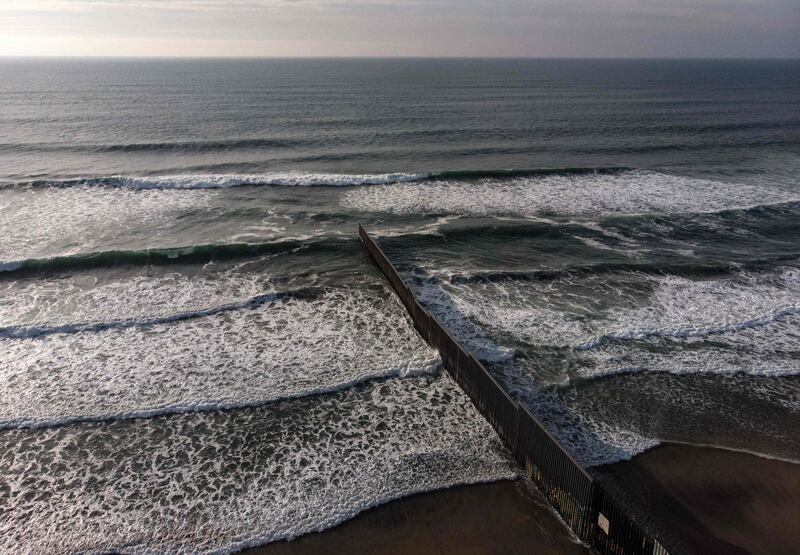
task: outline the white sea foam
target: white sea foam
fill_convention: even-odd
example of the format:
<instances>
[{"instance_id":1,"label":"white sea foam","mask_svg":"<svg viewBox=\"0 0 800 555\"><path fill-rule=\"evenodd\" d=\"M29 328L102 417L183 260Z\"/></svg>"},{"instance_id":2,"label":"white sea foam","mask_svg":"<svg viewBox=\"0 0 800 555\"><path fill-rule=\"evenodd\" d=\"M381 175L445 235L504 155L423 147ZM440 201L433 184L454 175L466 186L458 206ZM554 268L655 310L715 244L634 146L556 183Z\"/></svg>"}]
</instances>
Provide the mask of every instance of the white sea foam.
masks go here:
<instances>
[{"instance_id":1,"label":"white sea foam","mask_svg":"<svg viewBox=\"0 0 800 555\"><path fill-rule=\"evenodd\" d=\"M514 349L508 346L515 340L498 336L498 326L509 324L514 332L513 315L508 313L508 298L483 296L466 293L470 287L444 288L437 285L426 284L414 287L419 300L430 308L452 335L464 346L482 360L488 362L515 399L527 405L578 461L587 466L606 464L628 459L659 444L656 439L643 435L612 422L585 420L582 415L571 410L550 392L542 389L542 375L531 376L514 358ZM484 321L478 314L502 319L501 312L506 314L506 320ZM552 311L552 317L558 317L558 312Z\"/></svg>"},{"instance_id":2,"label":"white sea foam","mask_svg":"<svg viewBox=\"0 0 800 555\"><path fill-rule=\"evenodd\" d=\"M588 376L653 369L739 371L757 373L792 374L800 370L791 353L800 352L800 335L795 328L800 311L800 273L796 268L782 268L769 273L739 272L722 279L696 280L675 276L655 276L633 273L615 275L569 276L554 280L498 280L423 285L421 298L444 313L455 313L457 317L449 318L454 326L475 325L495 338L506 337L532 345L571 348L581 357L593 359L595 364L578 366L577 371ZM625 347L620 342L660 339L685 343L707 339L724 343L733 349L737 344L749 344L747 352L723 356L712 348L660 355L633 345ZM749 329L766 328L758 332L766 347L751 346ZM639 353L635 359L620 357L623 353ZM680 356L692 359L682 366ZM766 350L775 355L764 360Z\"/></svg>"},{"instance_id":3,"label":"white sea foam","mask_svg":"<svg viewBox=\"0 0 800 555\"><path fill-rule=\"evenodd\" d=\"M673 417L663 430L638 426L646 408L635 409L629 419L608 411L618 397L597 398L589 384L576 388L557 384L627 373L689 374L727 380L737 377L751 380L800 374L800 318L797 301L800 297L800 271L788 266L767 272L738 271L721 278L702 280L628 272L614 274L566 275L557 279L530 280L526 279L463 279L464 275L440 270L431 278L412 281L419 297L467 347L492 364L514 397L526 403L579 460L590 466L627 459L658 444L661 439L690 438L698 426L677 424ZM797 413L798 400L754 381L763 391L750 392L769 405ZM776 446L774 440L759 436L758 452L792 457ZM623 407L633 399L670 398L665 392L631 393L629 401L616 403ZM748 443L733 436L719 441L722 446L740 448ZM750 430L746 421L754 412L746 410L736 420L738 430ZM671 406L680 406L680 399L692 406L682 388ZM585 390L590 391L580 403L568 401ZM736 408L722 404L714 409L731 411ZM522 359L512 357L515 350L526 355ZM564 393L557 395L547 389L549 385Z\"/></svg>"},{"instance_id":4,"label":"white sea foam","mask_svg":"<svg viewBox=\"0 0 800 555\"><path fill-rule=\"evenodd\" d=\"M406 215L410 214L431 213L474 216L502 216L535 217L552 214L567 215L581 215L714 212L720 210L800 200L799 194L773 186L758 186L741 183L726 183L641 170L616 173L553 175L505 178L488 178L477 180L439 180L351 190L342 195L342 203L347 207L367 212L381 211Z\"/></svg>"},{"instance_id":5,"label":"white sea foam","mask_svg":"<svg viewBox=\"0 0 800 555\"><path fill-rule=\"evenodd\" d=\"M426 345L409 324L398 302L384 290L366 287L359 290L343 289L321 290L317 296L284 296L245 308L214 313L201 317L138 327L120 327L82 333L53 334L27 339L4 339L0 361L0 384L5 394L0 412L2 427L43 426L77 420L132 417L182 411L245 406L343 388L370 379L418 374L436 370L439 356Z\"/></svg>"},{"instance_id":6,"label":"white sea foam","mask_svg":"<svg viewBox=\"0 0 800 555\"><path fill-rule=\"evenodd\" d=\"M632 310L616 308L609 311L603 332L574 346L583 356L594 361L590 369L583 370L587 376L598 376L623 371L718 372L744 372L757 375L790 375L800 373L797 355L800 351L800 271L790 268L765 274L742 272L730 278L705 281L694 281L679 277L659 278L649 302ZM648 343L661 348L661 354L654 354L631 341Z\"/></svg>"},{"instance_id":7,"label":"white sea foam","mask_svg":"<svg viewBox=\"0 0 800 555\"><path fill-rule=\"evenodd\" d=\"M116 176L107 180L110 184L133 189L212 189L254 185L266 185L295 187L324 186L340 187L344 186L389 184L416 181L426 179L429 174L417 173L346 174L289 172L281 173L247 174L186 174L151 176Z\"/></svg>"},{"instance_id":8,"label":"white sea foam","mask_svg":"<svg viewBox=\"0 0 800 555\"><path fill-rule=\"evenodd\" d=\"M230 553L249 546L294 537L333 526L367 508L412 493L467 483L513 478L516 474L495 433L446 374L433 377L385 381L315 398L281 402L264 407L227 412L196 413L145 420L114 422L39 430L9 430L0 435L0 492L0 552L60 553L64 552L177 553Z\"/></svg>"},{"instance_id":9,"label":"white sea foam","mask_svg":"<svg viewBox=\"0 0 800 555\"><path fill-rule=\"evenodd\" d=\"M178 312L162 316L150 317L138 319L127 318L118 320L73 323L57 325L16 325L0 327L0 337L15 338L30 338L44 335L57 334L102 331L112 329L121 329L137 327L146 327L215 315L225 312L250 308L278 300L278 294L267 293L249 298L242 301L229 303L201 309L183 312Z\"/></svg>"},{"instance_id":10,"label":"white sea foam","mask_svg":"<svg viewBox=\"0 0 800 555\"><path fill-rule=\"evenodd\" d=\"M0 195L8 197L9 207L5 209L0 224L0 263L10 263L18 268L22 260L123 248L127 245L137 244L164 247L181 240L177 233L165 233L175 222L181 214L209 206L213 193L200 191L190 195L176 195L166 191L142 191L102 189L89 187L77 187L68 189L61 188L10 190L0 191Z\"/></svg>"},{"instance_id":11,"label":"white sea foam","mask_svg":"<svg viewBox=\"0 0 800 555\"><path fill-rule=\"evenodd\" d=\"M675 376L671 371L644 373L622 379L590 381L577 388L542 389L523 368L514 363L498 368L513 396L528 406L577 460L588 466L602 465L629 459L666 441L713 445L720 448L747 451L757 455L792 461L800 460L800 438L790 432L800 425L800 383L792 378L778 378L739 373L694 373L690 376Z\"/></svg>"},{"instance_id":12,"label":"white sea foam","mask_svg":"<svg viewBox=\"0 0 800 555\"><path fill-rule=\"evenodd\" d=\"M129 275L105 277L82 273L51 278L36 277L0 283L0 336L24 337L52 333L119 327L184 319L193 315L206 315L249 306L269 300L264 296L274 292L268 276L259 273L241 272L233 268L226 271L207 271L197 275L187 275L176 272L153 275Z\"/></svg>"},{"instance_id":13,"label":"white sea foam","mask_svg":"<svg viewBox=\"0 0 800 555\"><path fill-rule=\"evenodd\" d=\"M493 370L501 379L512 396L536 415L548 430L575 459L585 466L596 466L630 459L634 456L658 445L659 441L656 437L636 431L629 422L611 418L597 418L597 411L568 402L550 390L543 388L539 381L531 378L526 369L516 361L509 361L504 364L494 365ZM575 391L572 387L566 391Z\"/></svg>"},{"instance_id":14,"label":"white sea foam","mask_svg":"<svg viewBox=\"0 0 800 555\"><path fill-rule=\"evenodd\" d=\"M508 361L513 355L513 349L503 347L499 345L488 336L488 330L474 323L462 309L468 307L444 290L436 286L423 286L414 288L419 301L433 311L443 325L462 346L482 360L496 363Z\"/></svg>"},{"instance_id":15,"label":"white sea foam","mask_svg":"<svg viewBox=\"0 0 800 555\"><path fill-rule=\"evenodd\" d=\"M715 445L721 448L747 451L758 455L793 461L800 461L800 438L793 431L800 426L800 381L793 377L780 378L738 373L678 375L666 372L650 372L622 378L594 381L560 391L559 399L568 406L570 413L581 414L582 424L597 436L605 433L596 430L612 430L616 427L663 440Z\"/></svg>"},{"instance_id":16,"label":"white sea foam","mask_svg":"<svg viewBox=\"0 0 800 555\"><path fill-rule=\"evenodd\" d=\"M765 313L740 321L728 322L717 325L694 326L674 329L660 328L630 329L610 332L574 347L577 350L590 350L609 342L627 340L642 340L659 337L666 338L684 339L701 338L735 332L769 325L800 314L800 306L791 305L774 308Z\"/></svg>"},{"instance_id":17,"label":"white sea foam","mask_svg":"<svg viewBox=\"0 0 800 555\"><path fill-rule=\"evenodd\" d=\"M648 339L647 346L660 348L657 353L628 342L611 342L581 353L579 358L588 364L579 371L584 378L595 378L624 373L636 373L644 371L655 371L682 374L711 373L736 373L741 372L756 376L785 376L800 375L800 364L797 359L800 352L800 317L792 315L784 317L768 326L741 328L732 333L716 335L701 344L697 338L683 337L667 340L657 336Z\"/></svg>"},{"instance_id":18,"label":"white sea foam","mask_svg":"<svg viewBox=\"0 0 800 555\"><path fill-rule=\"evenodd\" d=\"M377 231L381 237L401 237L411 235L442 235L441 228L452 221L458 219L458 216L447 216L437 218L434 222L426 223L412 222L407 225L399 227L380 227Z\"/></svg>"}]
</instances>

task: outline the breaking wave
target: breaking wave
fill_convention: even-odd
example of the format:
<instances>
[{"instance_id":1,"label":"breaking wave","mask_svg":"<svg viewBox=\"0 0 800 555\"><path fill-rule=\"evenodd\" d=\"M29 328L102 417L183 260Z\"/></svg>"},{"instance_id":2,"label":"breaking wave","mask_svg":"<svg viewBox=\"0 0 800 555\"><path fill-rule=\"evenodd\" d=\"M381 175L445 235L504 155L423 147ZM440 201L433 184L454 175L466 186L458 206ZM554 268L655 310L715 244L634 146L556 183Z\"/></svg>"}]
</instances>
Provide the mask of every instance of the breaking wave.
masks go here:
<instances>
[{"instance_id":1,"label":"breaking wave","mask_svg":"<svg viewBox=\"0 0 800 555\"><path fill-rule=\"evenodd\" d=\"M121 421L84 426L63 426L42 430L11 429L0 435L0 446L7 455L0 462L11 505L0 524L0 552L14 552L22 544L34 552L232 553L241 549L329 528L370 507L411 494L460 484L513 478L517 475L493 430L453 382L441 375L411 379L387 380L314 398L297 399L238 411L192 413L133 422ZM44 476L38 496L25 496L27 480Z\"/></svg>"},{"instance_id":2,"label":"breaking wave","mask_svg":"<svg viewBox=\"0 0 800 555\"><path fill-rule=\"evenodd\" d=\"M449 177L445 174L430 182L414 183L402 187L391 184L358 191L347 191L341 202L350 209L366 212L382 212L400 215L441 214L483 217L498 216L537 218L555 215L571 216L631 215L657 213L707 213L798 201L798 193L777 187L724 182L645 170L607 169L603 171L565 171L510 175L491 173L474 180Z\"/></svg>"},{"instance_id":3,"label":"breaking wave","mask_svg":"<svg viewBox=\"0 0 800 555\"><path fill-rule=\"evenodd\" d=\"M547 281L569 278L600 276L610 274L628 273L655 276L677 276L699 278L723 277L747 270L754 271L770 269L780 265L796 262L800 258L796 255L787 255L750 259L746 263L726 264L703 264L691 263L659 264L643 262L600 263L568 266L561 268L525 269L516 270L480 269L465 271L458 269L438 269L426 268L422 276L411 276L416 279L432 283L446 282L453 285L512 282Z\"/></svg>"},{"instance_id":4,"label":"breaking wave","mask_svg":"<svg viewBox=\"0 0 800 555\"><path fill-rule=\"evenodd\" d=\"M3 340L0 381L5 403L0 409L0 428L44 427L79 421L117 420L183 412L217 410L262 405L282 399L302 397L344 389L366 381L396 377L406 377L436 372L440 361L437 353L429 348L409 324L400 304L383 289L321 289L312 294L268 295L242 302L190 314L180 314L132 323L88 325L87 333L52 333L43 337L10 337Z\"/></svg>"},{"instance_id":5,"label":"breaking wave","mask_svg":"<svg viewBox=\"0 0 800 555\"><path fill-rule=\"evenodd\" d=\"M279 396L240 400L205 400L187 403L179 403L150 408L144 408L100 415L67 415L54 418L23 418L7 420L0 420L0 430L19 429L38 429L58 427L83 422L110 422L191 413L199 413L213 411L228 411L258 407L275 403L340 392L368 382L376 382L397 378L410 378L435 374L440 366L439 358L432 358L416 366L411 360L408 364L368 372L336 383L294 391Z\"/></svg>"},{"instance_id":6,"label":"breaking wave","mask_svg":"<svg viewBox=\"0 0 800 555\"><path fill-rule=\"evenodd\" d=\"M230 311L256 307L277 300L287 294L267 293L238 302L229 303L200 310L189 311L139 320L134 319L103 322L69 323L51 326L41 325L16 325L0 327L0 337L13 338L31 338L54 334L65 333L94 332L111 329L123 329L135 327L145 327L214 315Z\"/></svg>"},{"instance_id":7,"label":"breaking wave","mask_svg":"<svg viewBox=\"0 0 800 555\"><path fill-rule=\"evenodd\" d=\"M263 185L295 187L307 187L316 186L339 187L371 185L388 185L409 182L427 181L470 180L556 176L603 175L623 173L633 170L623 167L612 167L590 168L571 167L566 168L513 169L503 170L472 170L429 172L396 172L365 174L316 173L310 172L232 173L223 174L199 173L141 176L127 176L123 175L43 180L3 184L5 188L17 186L58 187L85 186L102 186L135 189L214 189ZM139 145L128 145L132 148Z\"/></svg>"},{"instance_id":8,"label":"breaking wave","mask_svg":"<svg viewBox=\"0 0 800 555\"><path fill-rule=\"evenodd\" d=\"M221 260L295 250L301 248L311 248L312 244L305 238L296 238L286 237L271 242L252 243L208 244L182 247L142 249L138 250L116 250L82 253L70 255L0 262L0 272L49 271L72 269L86 269L125 265L164 265L174 263L195 262L213 260ZM348 241L331 236L318 241L317 246L334 249Z\"/></svg>"},{"instance_id":9,"label":"breaking wave","mask_svg":"<svg viewBox=\"0 0 800 555\"><path fill-rule=\"evenodd\" d=\"M683 339L696 338L704 338L712 336L766 326L780 321L789 316L794 316L800 314L800 306L788 306L775 309L763 314L743 321L730 323L719 326L681 328L673 329L644 329L626 330L604 334L589 341L577 345L573 347L576 351L583 351L590 350L612 341L639 340L644 340L655 337Z\"/></svg>"},{"instance_id":10,"label":"breaking wave","mask_svg":"<svg viewBox=\"0 0 800 555\"><path fill-rule=\"evenodd\" d=\"M185 174L142 176L118 176L32 181L23 185L52 187L91 186L101 186L134 189L168 189L183 190L206 189L220 189L244 186L268 186L307 187L318 186L335 187L390 184L423 180L430 176L425 173L340 174L330 173L281 172L277 173L247 174Z\"/></svg>"},{"instance_id":11,"label":"breaking wave","mask_svg":"<svg viewBox=\"0 0 800 555\"><path fill-rule=\"evenodd\" d=\"M462 274L415 278L412 282L421 300L445 320L453 333L489 360L510 347L532 358L536 375L543 382L555 384L566 378L593 378L616 374L652 371L726 373L745 372L750 374L787 375L797 374L797 326L800 309L797 299L798 275L796 267L779 267L757 272L739 267L717 276L700 276L698 280L675 274L622 271L614 273L565 273L541 280L523 273L520 280L512 273L487 274L471 280Z\"/></svg>"}]
</instances>

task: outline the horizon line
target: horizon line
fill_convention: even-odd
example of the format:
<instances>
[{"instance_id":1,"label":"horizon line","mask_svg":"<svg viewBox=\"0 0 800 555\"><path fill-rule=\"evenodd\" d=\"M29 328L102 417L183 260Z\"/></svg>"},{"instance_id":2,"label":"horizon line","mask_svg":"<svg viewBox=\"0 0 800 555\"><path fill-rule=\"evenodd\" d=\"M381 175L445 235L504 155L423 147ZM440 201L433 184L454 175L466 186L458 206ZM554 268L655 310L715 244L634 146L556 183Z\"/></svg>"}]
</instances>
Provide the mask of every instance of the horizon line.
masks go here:
<instances>
[{"instance_id":1,"label":"horizon line","mask_svg":"<svg viewBox=\"0 0 800 555\"><path fill-rule=\"evenodd\" d=\"M296 56L262 56L258 55L230 56L225 55L209 56L143 55L53 55L24 54L8 55L0 54L0 60L19 59L46 59L50 60L71 59L77 60L84 59L111 60L364 60L368 59L383 60L420 60L424 59L433 60L710 60L800 60L800 56L617 56L482 56L460 55L426 56L402 55L375 55L313 56L300 55Z\"/></svg>"}]
</instances>

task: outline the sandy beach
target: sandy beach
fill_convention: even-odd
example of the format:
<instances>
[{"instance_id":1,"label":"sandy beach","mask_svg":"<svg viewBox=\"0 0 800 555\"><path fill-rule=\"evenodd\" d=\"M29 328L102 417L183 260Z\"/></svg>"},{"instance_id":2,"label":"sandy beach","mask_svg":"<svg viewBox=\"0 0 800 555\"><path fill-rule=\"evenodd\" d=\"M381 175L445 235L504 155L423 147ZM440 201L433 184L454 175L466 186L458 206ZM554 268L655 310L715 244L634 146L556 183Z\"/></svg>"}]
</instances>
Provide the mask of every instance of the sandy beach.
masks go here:
<instances>
[{"instance_id":1,"label":"sandy beach","mask_svg":"<svg viewBox=\"0 0 800 555\"><path fill-rule=\"evenodd\" d=\"M633 459L596 469L625 491L627 498L668 532L670 543L687 552L766 555L787 555L798 552L797 524L800 520L800 468L796 464L723 449L677 444L664 444ZM567 530L554 516L539 493L528 482L518 480L459 487L415 495L371 509L334 528L288 541L277 542L246 551L249 555L300 555L322 553L358 554L455 553L484 554L517 553L555 554L587 554L588 550L574 541Z\"/></svg>"},{"instance_id":2,"label":"sandy beach","mask_svg":"<svg viewBox=\"0 0 800 555\"><path fill-rule=\"evenodd\" d=\"M664 444L631 460L600 468L602 472L610 474L638 505L652 516L654 522L660 523L682 542L689 552L766 555L790 555L800 552L800 533L797 526L800 521L800 465L722 449L678 444Z\"/></svg>"},{"instance_id":3,"label":"sandy beach","mask_svg":"<svg viewBox=\"0 0 800 555\"><path fill-rule=\"evenodd\" d=\"M288 541L271 543L245 552L249 555L307 555L324 553L404 555L414 553L448 554L453 553L481 555L497 554L532 553L539 555L587 555L590 551L573 540L568 531L555 516L539 493L522 479L459 487L414 495L369 510L334 528Z\"/></svg>"}]
</instances>

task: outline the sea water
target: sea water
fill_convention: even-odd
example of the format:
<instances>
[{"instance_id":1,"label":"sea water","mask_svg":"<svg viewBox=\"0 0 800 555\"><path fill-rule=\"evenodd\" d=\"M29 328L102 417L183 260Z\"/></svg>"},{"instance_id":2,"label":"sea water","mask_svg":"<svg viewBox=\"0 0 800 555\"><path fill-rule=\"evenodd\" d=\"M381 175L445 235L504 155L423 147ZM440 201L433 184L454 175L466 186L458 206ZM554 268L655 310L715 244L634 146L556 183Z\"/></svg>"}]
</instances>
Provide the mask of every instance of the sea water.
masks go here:
<instances>
[{"instance_id":1,"label":"sea water","mask_svg":"<svg viewBox=\"0 0 800 555\"><path fill-rule=\"evenodd\" d=\"M437 354L419 337L382 277L362 255L355 232L359 222L378 238L425 305L587 465L626 459L665 440L704 444L800 461L800 74L798 61L373 60L61 60L0 61L0 509L0 552L224 552L330 527L372 506L419 491L512 477L517 471L491 428L441 369Z\"/></svg>"}]
</instances>

